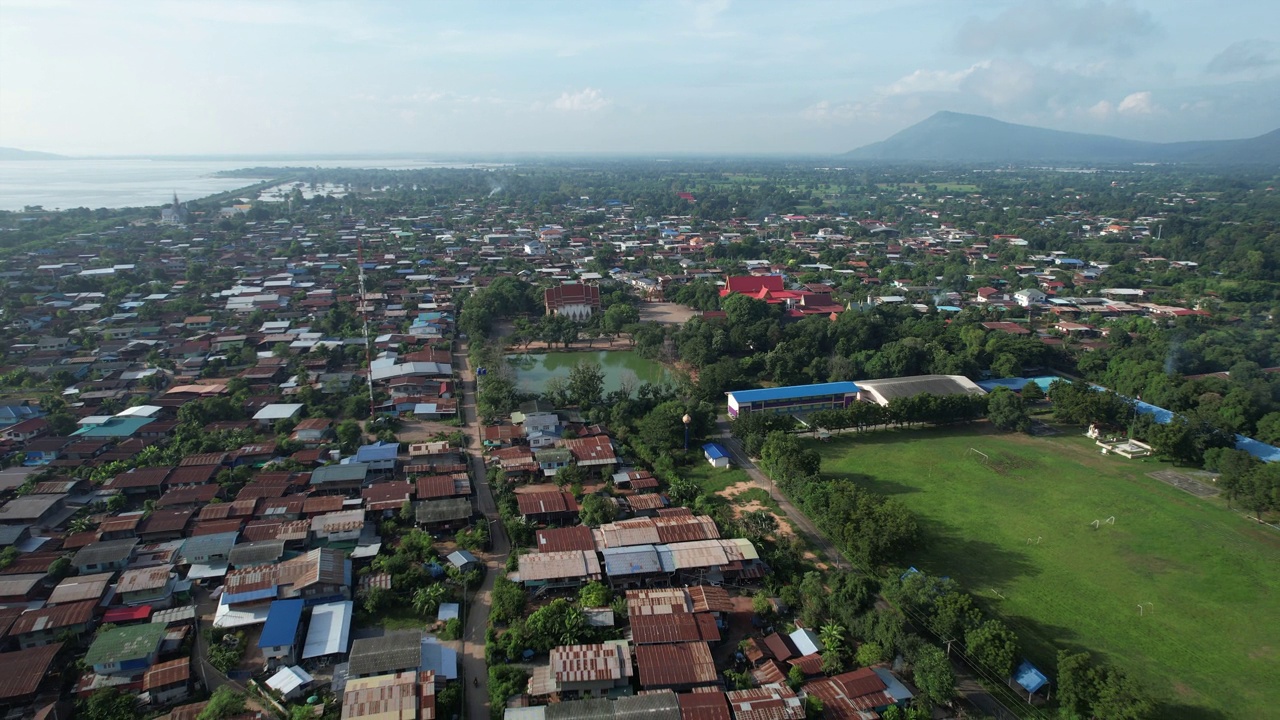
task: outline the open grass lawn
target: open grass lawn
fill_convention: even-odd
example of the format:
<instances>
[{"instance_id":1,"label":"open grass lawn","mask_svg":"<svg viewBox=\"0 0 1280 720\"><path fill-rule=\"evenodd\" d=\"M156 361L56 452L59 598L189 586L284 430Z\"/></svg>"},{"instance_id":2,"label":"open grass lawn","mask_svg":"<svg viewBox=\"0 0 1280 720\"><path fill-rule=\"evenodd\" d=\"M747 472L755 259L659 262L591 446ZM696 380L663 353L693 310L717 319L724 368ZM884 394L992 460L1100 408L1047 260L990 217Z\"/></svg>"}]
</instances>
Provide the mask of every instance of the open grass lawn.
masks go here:
<instances>
[{"instance_id":1,"label":"open grass lawn","mask_svg":"<svg viewBox=\"0 0 1280 720\"><path fill-rule=\"evenodd\" d=\"M1018 632L1028 656L1051 672L1058 648L1096 650L1143 681L1162 703L1160 718L1274 718L1280 705L1280 533L1252 524L1226 509L1221 500L1196 498L1145 475L1170 465L1101 455L1091 441L1073 434L1042 438L967 429L886 432L844 437L813 445L823 456L822 473L900 499L920 515L930 544L910 562L928 573L953 577ZM987 462L969 448L987 453Z\"/></svg>"},{"instance_id":2,"label":"open grass lawn","mask_svg":"<svg viewBox=\"0 0 1280 720\"><path fill-rule=\"evenodd\" d=\"M708 494L715 494L734 484L750 482L750 478L745 471L735 468L716 468L705 462L697 461L691 466L680 470L681 475L701 486L704 492Z\"/></svg>"}]
</instances>

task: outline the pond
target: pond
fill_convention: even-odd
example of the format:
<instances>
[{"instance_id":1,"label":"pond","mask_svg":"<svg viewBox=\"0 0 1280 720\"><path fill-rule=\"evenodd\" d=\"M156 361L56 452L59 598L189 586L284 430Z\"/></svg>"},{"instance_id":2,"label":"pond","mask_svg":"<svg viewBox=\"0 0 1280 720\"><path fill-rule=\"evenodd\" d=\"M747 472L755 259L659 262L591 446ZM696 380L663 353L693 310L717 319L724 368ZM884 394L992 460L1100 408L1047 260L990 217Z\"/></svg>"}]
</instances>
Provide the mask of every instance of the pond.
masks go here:
<instances>
[{"instance_id":1,"label":"pond","mask_svg":"<svg viewBox=\"0 0 1280 720\"><path fill-rule=\"evenodd\" d=\"M644 358L634 351L603 351L558 352L508 356L508 360L516 370L519 389L526 392L541 393L549 379L558 376L567 379L572 368L579 362L590 362L599 364L604 374L604 389L606 393L620 388L624 377L635 376L637 383L658 383L670 377L666 368L660 363Z\"/></svg>"}]
</instances>

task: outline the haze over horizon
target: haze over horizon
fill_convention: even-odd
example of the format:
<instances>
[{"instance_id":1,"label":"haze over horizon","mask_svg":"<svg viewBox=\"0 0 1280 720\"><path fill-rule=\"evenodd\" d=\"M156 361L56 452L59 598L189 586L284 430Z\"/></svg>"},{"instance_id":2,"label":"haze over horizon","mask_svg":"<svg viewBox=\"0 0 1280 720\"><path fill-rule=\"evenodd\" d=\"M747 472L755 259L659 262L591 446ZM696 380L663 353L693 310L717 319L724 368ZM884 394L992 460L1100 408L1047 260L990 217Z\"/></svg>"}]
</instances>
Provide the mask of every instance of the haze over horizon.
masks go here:
<instances>
[{"instance_id":1,"label":"haze over horizon","mask_svg":"<svg viewBox=\"0 0 1280 720\"><path fill-rule=\"evenodd\" d=\"M619 3L564 2L444 4L220 0L196 3L135 0L107 4L66 0L0 0L0 146L73 155L430 153L434 154L571 153L837 154L886 137L941 110L987 115L1010 122L1162 142L1252 137L1280 127L1280 4L1252 0L1224 12L1221 5L1197 0L995 0L980 3L910 0L886 8L872 1L771 3L722 0Z\"/></svg>"}]
</instances>

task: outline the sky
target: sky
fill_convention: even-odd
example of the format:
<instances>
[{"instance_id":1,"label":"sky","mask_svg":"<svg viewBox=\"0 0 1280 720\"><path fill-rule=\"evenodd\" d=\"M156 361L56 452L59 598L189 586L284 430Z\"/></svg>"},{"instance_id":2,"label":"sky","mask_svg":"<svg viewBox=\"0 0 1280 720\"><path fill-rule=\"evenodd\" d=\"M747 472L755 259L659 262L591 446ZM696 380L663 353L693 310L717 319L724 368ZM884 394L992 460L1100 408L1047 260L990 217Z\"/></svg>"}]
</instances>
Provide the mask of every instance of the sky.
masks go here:
<instances>
[{"instance_id":1,"label":"sky","mask_svg":"<svg viewBox=\"0 0 1280 720\"><path fill-rule=\"evenodd\" d=\"M626 0L477 2L272 0L0 0L0 146L77 155L154 154L551 153L836 154L884 138L941 110L982 114L1011 122L1157 141L1251 137L1280 127L1280 3L1273 0L838 0Z\"/></svg>"}]
</instances>

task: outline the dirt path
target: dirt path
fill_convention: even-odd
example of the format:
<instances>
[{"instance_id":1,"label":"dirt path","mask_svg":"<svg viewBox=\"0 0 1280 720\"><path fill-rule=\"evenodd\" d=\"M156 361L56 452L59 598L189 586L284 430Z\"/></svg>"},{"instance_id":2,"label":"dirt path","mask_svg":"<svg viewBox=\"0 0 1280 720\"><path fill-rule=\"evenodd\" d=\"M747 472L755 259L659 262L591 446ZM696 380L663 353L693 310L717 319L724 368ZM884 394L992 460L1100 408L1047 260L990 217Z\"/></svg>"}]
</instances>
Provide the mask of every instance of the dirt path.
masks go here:
<instances>
[{"instance_id":1,"label":"dirt path","mask_svg":"<svg viewBox=\"0 0 1280 720\"><path fill-rule=\"evenodd\" d=\"M795 536L795 530L788 518L758 500L743 502L737 499L741 495L747 491L758 487L754 482L741 482L727 487L717 493L719 495L729 500L735 518L739 518L748 513L759 511L763 511L773 516L777 524L780 536Z\"/></svg>"},{"instance_id":2,"label":"dirt path","mask_svg":"<svg viewBox=\"0 0 1280 720\"><path fill-rule=\"evenodd\" d=\"M492 591L498 574L505 572L505 564L510 551L510 542L500 521L492 490L489 485L482 450L482 440L476 405L476 379L470 367L465 343L460 343L454 353L453 364L459 379L460 403L459 412L464 431L469 439L467 451L473 477L477 509L489 524L491 551L476 555L485 562L487 570L484 581L469 601L463 597L465 617L460 653L461 669L459 681L463 692L464 717L474 720L488 720L489 706L484 641L490 609Z\"/></svg>"}]
</instances>

